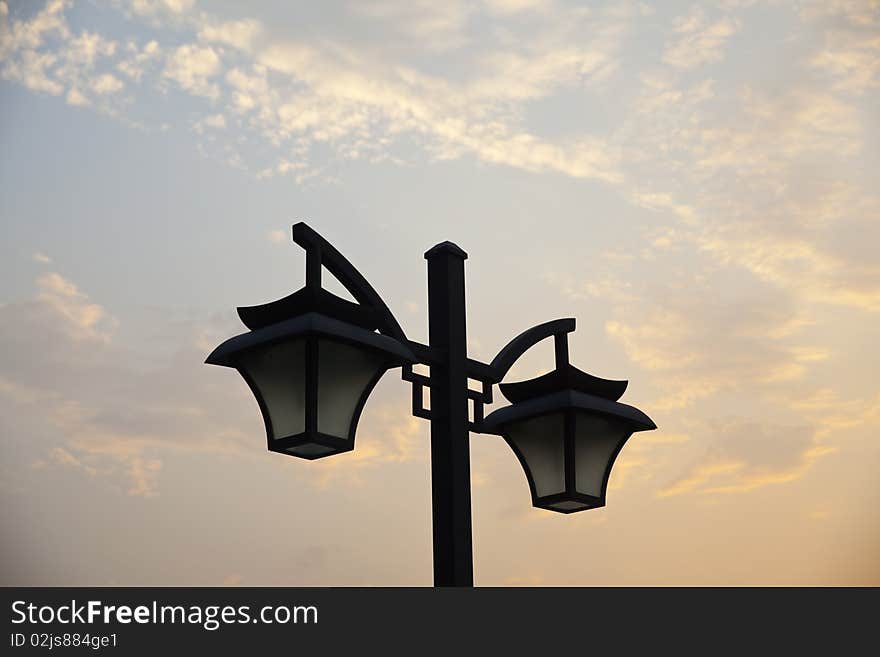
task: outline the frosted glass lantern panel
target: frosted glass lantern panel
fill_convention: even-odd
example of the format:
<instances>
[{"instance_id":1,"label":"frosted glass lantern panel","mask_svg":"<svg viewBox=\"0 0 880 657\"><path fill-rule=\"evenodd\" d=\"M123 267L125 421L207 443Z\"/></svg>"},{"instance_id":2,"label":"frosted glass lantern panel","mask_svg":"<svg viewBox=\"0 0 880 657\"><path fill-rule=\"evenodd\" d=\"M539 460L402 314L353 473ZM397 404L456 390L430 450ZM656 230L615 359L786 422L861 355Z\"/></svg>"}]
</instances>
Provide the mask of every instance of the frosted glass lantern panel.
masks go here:
<instances>
[{"instance_id":1,"label":"frosted glass lantern panel","mask_svg":"<svg viewBox=\"0 0 880 657\"><path fill-rule=\"evenodd\" d=\"M603 416L579 413L575 416L575 484L577 492L598 497L602 496L602 489L605 473L609 466L609 461L617 451L619 446L631 435L632 429L621 422Z\"/></svg>"},{"instance_id":2,"label":"frosted glass lantern panel","mask_svg":"<svg viewBox=\"0 0 880 657\"><path fill-rule=\"evenodd\" d=\"M377 375L386 369L385 356L373 351L354 347L344 343L321 339L318 344L318 365L319 369L317 406L318 404L317 426L318 432L349 440L349 430L358 408L361 397Z\"/></svg>"},{"instance_id":3,"label":"frosted glass lantern panel","mask_svg":"<svg viewBox=\"0 0 880 657\"><path fill-rule=\"evenodd\" d=\"M536 495L540 497L565 491L564 443L563 436L564 425L562 412L511 423L505 430L506 434L522 455L534 481Z\"/></svg>"},{"instance_id":4,"label":"frosted glass lantern panel","mask_svg":"<svg viewBox=\"0 0 880 657\"><path fill-rule=\"evenodd\" d=\"M274 344L245 352L240 358L238 368L250 381L268 412L272 439L279 439L305 432L305 340L297 340L292 342Z\"/></svg>"}]
</instances>

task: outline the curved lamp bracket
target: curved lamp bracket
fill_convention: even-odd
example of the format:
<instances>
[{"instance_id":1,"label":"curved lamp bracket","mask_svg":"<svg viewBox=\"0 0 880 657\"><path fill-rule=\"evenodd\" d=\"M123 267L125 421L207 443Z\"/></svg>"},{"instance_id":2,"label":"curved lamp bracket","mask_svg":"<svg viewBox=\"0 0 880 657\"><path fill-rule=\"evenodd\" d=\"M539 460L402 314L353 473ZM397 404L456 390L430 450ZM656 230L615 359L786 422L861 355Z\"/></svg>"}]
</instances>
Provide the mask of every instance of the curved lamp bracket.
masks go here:
<instances>
[{"instance_id":1,"label":"curved lamp bracket","mask_svg":"<svg viewBox=\"0 0 880 657\"><path fill-rule=\"evenodd\" d=\"M405 334L390 310L366 279L342 254L325 239L303 222L299 222L292 227L292 240L306 250L307 257L306 282L307 287L320 288L321 284L320 276L322 266L327 268L360 304L372 309L379 317L381 324L378 328L381 333L402 341L406 340Z\"/></svg>"},{"instance_id":2,"label":"curved lamp bracket","mask_svg":"<svg viewBox=\"0 0 880 657\"><path fill-rule=\"evenodd\" d=\"M555 370L533 379L514 383L500 384L501 393L510 401L516 403L564 389L572 390L612 401L618 400L624 392L628 382L605 379L591 375L571 365L569 358L568 333L575 331L575 319L565 318L544 323L526 330L507 344L498 354L490 365L496 372L499 382L505 376L514 363L519 358L530 348L547 337L554 336L555 358Z\"/></svg>"},{"instance_id":3,"label":"curved lamp bracket","mask_svg":"<svg viewBox=\"0 0 880 657\"><path fill-rule=\"evenodd\" d=\"M530 328L515 337L504 347L500 351L490 363L490 367L495 370L498 382L502 380L516 361L529 349L542 340L551 336L555 336L555 354L557 367L568 363L568 345L567 334L575 331L575 318L564 318L543 323Z\"/></svg>"},{"instance_id":4,"label":"curved lamp bracket","mask_svg":"<svg viewBox=\"0 0 880 657\"><path fill-rule=\"evenodd\" d=\"M360 324L406 344L406 336L393 314L374 289L357 269L333 246L305 223L300 222L292 226L292 240L306 251L306 284L304 288L284 298L263 305L238 308L238 313L245 325L252 329L263 327L309 310L333 310L332 314ZM326 268L344 287L359 304L352 304L323 289L321 285L322 267Z\"/></svg>"}]
</instances>

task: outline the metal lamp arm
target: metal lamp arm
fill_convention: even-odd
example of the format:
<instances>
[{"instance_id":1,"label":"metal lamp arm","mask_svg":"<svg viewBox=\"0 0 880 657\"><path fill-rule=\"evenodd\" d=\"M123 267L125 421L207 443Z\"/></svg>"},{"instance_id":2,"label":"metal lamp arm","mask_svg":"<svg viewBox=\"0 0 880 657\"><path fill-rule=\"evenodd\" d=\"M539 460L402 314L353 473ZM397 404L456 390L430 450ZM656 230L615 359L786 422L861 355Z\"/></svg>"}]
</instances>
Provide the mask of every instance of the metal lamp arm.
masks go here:
<instances>
[{"instance_id":1,"label":"metal lamp arm","mask_svg":"<svg viewBox=\"0 0 880 657\"><path fill-rule=\"evenodd\" d=\"M542 340L553 335L555 339L555 352L556 366L561 367L569 363L567 334L575 330L575 318L564 318L543 323L526 330L508 343L489 364L468 358L466 362L467 377L481 382L481 390L467 389L467 398L473 401L474 419L468 423L470 430L481 434L484 405L492 403L492 386L501 382L514 363L529 349ZM413 385L412 408L413 415L426 419L432 419L431 410L424 408L424 387L430 388L431 381L429 377L413 372L412 365L404 364L402 374L402 379L409 382ZM407 345L422 364L431 366L438 356L430 346L407 340Z\"/></svg>"},{"instance_id":2,"label":"metal lamp arm","mask_svg":"<svg viewBox=\"0 0 880 657\"><path fill-rule=\"evenodd\" d=\"M575 330L575 318L564 318L543 323L528 329L511 340L506 346L502 348L489 365L495 372L497 377L496 381L500 382L518 359L529 349L542 340L551 336L555 336L555 353L557 366L568 364L568 349L567 334Z\"/></svg>"},{"instance_id":3,"label":"metal lamp arm","mask_svg":"<svg viewBox=\"0 0 880 657\"><path fill-rule=\"evenodd\" d=\"M334 247L325 239L302 221L292 226L292 239L306 251L306 286L315 289L321 289L321 267L325 267L348 291L358 303L371 309L375 312L380 321L380 332L404 343L408 342L404 332L390 310L375 290L357 269Z\"/></svg>"}]
</instances>

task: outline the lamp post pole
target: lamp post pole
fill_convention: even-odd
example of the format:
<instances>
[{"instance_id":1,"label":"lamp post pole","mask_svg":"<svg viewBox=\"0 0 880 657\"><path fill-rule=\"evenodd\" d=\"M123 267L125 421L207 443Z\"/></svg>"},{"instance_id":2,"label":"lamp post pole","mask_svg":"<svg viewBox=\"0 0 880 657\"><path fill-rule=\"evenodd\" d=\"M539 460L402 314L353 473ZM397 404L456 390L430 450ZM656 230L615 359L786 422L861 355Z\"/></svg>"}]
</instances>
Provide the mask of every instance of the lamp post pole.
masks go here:
<instances>
[{"instance_id":1,"label":"lamp post pole","mask_svg":"<svg viewBox=\"0 0 880 657\"><path fill-rule=\"evenodd\" d=\"M430 367L431 417L430 424L432 479L434 586L473 586L473 569L470 474L468 388L466 338L464 264L467 254L452 242L442 242L426 252L428 283L429 347L437 355L437 362Z\"/></svg>"}]
</instances>

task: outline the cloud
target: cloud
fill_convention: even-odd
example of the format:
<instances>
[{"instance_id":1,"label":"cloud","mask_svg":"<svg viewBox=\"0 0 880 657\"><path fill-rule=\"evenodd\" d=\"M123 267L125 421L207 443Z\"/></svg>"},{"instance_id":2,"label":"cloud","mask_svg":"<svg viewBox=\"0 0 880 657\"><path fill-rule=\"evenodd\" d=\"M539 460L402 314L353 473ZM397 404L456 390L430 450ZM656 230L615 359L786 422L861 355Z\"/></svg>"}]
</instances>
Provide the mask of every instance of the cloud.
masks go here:
<instances>
[{"instance_id":1,"label":"cloud","mask_svg":"<svg viewBox=\"0 0 880 657\"><path fill-rule=\"evenodd\" d=\"M32 91L43 92L53 95L58 95L62 93L63 87L60 83L48 77L46 69L54 64L57 60L55 56L48 54L39 54L33 51L23 51L16 60L6 60L2 72L3 78L16 80Z\"/></svg>"},{"instance_id":2,"label":"cloud","mask_svg":"<svg viewBox=\"0 0 880 657\"><path fill-rule=\"evenodd\" d=\"M864 265L830 253L810 240L755 234L753 225L709 229L697 239L701 248L723 262L745 267L757 276L808 300L825 303L855 307L870 312L880 311L880 267L869 263Z\"/></svg>"},{"instance_id":3,"label":"cloud","mask_svg":"<svg viewBox=\"0 0 880 657\"><path fill-rule=\"evenodd\" d=\"M138 83L150 64L161 56L160 48L157 41L151 40L145 44L141 49L132 41L128 42L125 48L124 59L120 59L116 64L116 69L125 76Z\"/></svg>"},{"instance_id":4,"label":"cloud","mask_svg":"<svg viewBox=\"0 0 880 657\"><path fill-rule=\"evenodd\" d=\"M846 46L831 46L814 56L809 62L812 67L829 73L836 78L835 87L840 90L860 95L864 94L873 88L880 86L880 38L863 44L850 44Z\"/></svg>"},{"instance_id":5,"label":"cloud","mask_svg":"<svg viewBox=\"0 0 880 657\"><path fill-rule=\"evenodd\" d=\"M110 73L95 73L103 62L113 58L118 52L118 43L90 30L75 32L68 25L64 12L69 2L49 2L32 16L14 19L10 22L6 14L0 15L0 77L19 82L31 90L57 95L65 93L65 100L69 105L83 107L96 105L87 95L84 90L89 89L100 96L113 94L122 90L124 84ZM111 114L111 106L102 101L97 108Z\"/></svg>"},{"instance_id":6,"label":"cloud","mask_svg":"<svg viewBox=\"0 0 880 657\"><path fill-rule=\"evenodd\" d=\"M89 106L91 102L85 95L75 88L71 88L66 95L66 101L69 105L81 107Z\"/></svg>"},{"instance_id":7,"label":"cloud","mask_svg":"<svg viewBox=\"0 0 880 657\"><path fill-rule=\"evenodd\" d=\"M613 54L610 48L597 42L591 49L576 45L520 52L504 52L490 53L481 59L485 71L481 77L469 85L468 92L476 98L480 97L510 101L523 101L543 98L559 87L574 86L585 81L606 76L614 66ZM510 76L511 71L516 71L516 76Z\"/></svg>"},{"instance_id":8,"label":"cloud","mask_svg":"<svg viewBox=\"0 0 880 657\"><path fill-rule=\"evenodd\" d=\"M0 14L0 59L7 60L17 52L27 53L32 52L42 46L47 39L53 36L57 36L61 38L69 37L70 32L65 19L63 13L70 3L63 0L51 0L29 20L23 19L15 19L10 23L8 19L8 9Z\"/></svg>"},{"instance_id":9,"label":"cloud","mask_svg":"<svg viewBox=\"0 0 880 657\"><path fill-rule=\"evenodd\" d=\"M0 432L11 442L6 449L19 449L12 444L22 442L41 455L34 460L43 467L72 467L115 483L130 495L149 496L157 493L162 460L170 453L209 451L215 454L252 451L238 447L254 438L248 420L259 423L259 415L235 386L227 386L203 365L204 353L190 332L191 342L177 345L178 352L147 370L133 364L132 354L113 339L116 321L104 307L94 302L72 282L53 272L38 277L36 295L32 300L0 306L0 395ZM179 326L174 331L179 341L181 335Z\"/></svg>"},{"instance_id":10,"label":"cloud","mask_svg":"<svg viewBox=\"0 0 880 657\"><path fill-rule=\"evenodd\" d=\"M549 0L485 0L490 12L501 15L508 15L529 12L547 11L553 7L553 3Z\"/></svg>"},{"instance_id":11,"label":"cloud","mask_svg":"<svg viewBox=\"0 0 880 657\"><path fill-rule=\"evenodd\" d=\"M241 128L268 141L279 151L275 162L253 168L264 178L284 160L306 164L296 179L304 180L323 168L314 162L314 151L328 143L340 159L396 160L395 149L407 137L415 140L430 158L449 159L472 155L488 163L599 180L670 193L648 180L630 180L635 170L623 171L625 161L637 162L649 144L659 147L670 166L693 166L669 157L671 148L697 158L696 178L752 167L754 179L772 180L768 170L814 151L829 149L850 157L859 140L859 117L836 98L810 90L788 96L789 108L773 101L760 106L758 91L748 103L752 121L767 125L757 136L730 126L700 126L695 108L718 94L713 80L704 80L685 90L666 83L634 105L651 132L631 128L637 121L628 121L611 139L588 133L562 139L547 138L524 121L529 104L551 97L556 91L607 82L619 65L621 46L644 10L628 5L586 11L521 0L477 6L464 3L397 5L385 2L359 3L349 15L374 22L383 36L374 45L340 38L330 31L325 38L257 38L266 31L256 18L221 20L183 0L134 1L128 7L135 17L150 17L182 33L169 54L164 52L160 80L173 81L185 92L213 101L207 116L216 116L216 102L248 118ZM127 79L147 85L158 82L144 77L161 48L152 40L140 51L130 38L113 40L88 29L74 35L63 17L64 3L50 3L31 20L4 21L4 49L16 52L2 74L34 89L65 96L70 104L84 105L93 101L106 111L110 98L88 99L86 89L118 89L101 70L95 78L84 75L98 60L115 58L114 68ZM832 17L844 16L850 30L861 30L860 40L834 38L812 60L814 67L854 81L840 83L862 91L874 82L871 54L876 54L876 41L864 36L874 23L870 12L848 3L832 3L826 8L807 2L800 14L833 30ZM732 14L750 4L727 2L722 8L731 15L713 16L709 10L696 8L672 21L674 37L663 56L674 72L717 60L730 37L742 27L743 19ZM408 63L401 53L430 44L459 51L468 42L471 23L490 15L503 23L467 55L466 75L430 74ZM657 117L643 117L676 109L690 122L673 131ZM235 143L219 150L228 161L247 165ZM45 48L51 35L65 43L65 49ZM527 31L517 16L526 12L532 18ZM677 206L694 205L676 197ZM759 141L769 135L773 145Z\"/></svg>"},{"instance_id":12,"label":"cloud","mask_svg":"<svg viewBox=\"0 0 880 657\"><path fill-rule=\"evenodd\" d=\"M204 26L197 35L200 40L227 45L245 51L250 51L254 42L263 30L262 25L254 19L246 19L235 21L230 21Z\"/></svg>"},{"instance_id":13,"label":"cloud","mask_svg":"<svg viewBox=\"0 0 880 657\"><path fill-rule=\"evenodd\" d=\"M168 57L162 77L175 81L184 90L199 96L204 96L210 98L218 98L220 91L218 85L210 80L221 71L219 55L210 47L194 45L181 45Z\"/></svg>"},{"instance_id":14,"label":"cloud","mask_svg":"<svg viewBox=\"0 0 880 657\"><path fill-rule=\"evenodd\" d=\"M123 89L124 85L120 80L111 74L105 73L94 78L91 82L91 89L98 94L110 94L118 92Z\"/></svg>"},{"instance_id":15,"label":"cloud","mask_svg":"<svg viewBox=\"0 0 880 657\"><path fill-rule=\"evenodd\" d=\"M100 58L110 57L115 54L117 46L116 42L105 38L101 34L85 31L68 40L65 56L69 61L86 68L92 68Z\"/></svg>"},{"instance_id":16,"label":"cloud","mask_svg":"<svg viewBox=\"0 0 880 657\"><path fill-rule=\"evenodd\" d=\"M213 114L205 117L195 122L194 127L197 133L202 134L208 129L219 130L223 130L228 126L225 117L221 114Z\"/></svg>"},{"instance_id":17,"label":"cloud","mask_svg":"<svg viewBox=\"0 0 880 657\"><path fill-rule=\"evenodd\" d=\"M47 305L57 314L65 320L63 325L67 327L72 338L109 340L109 333L101 329L102 325L113 324L113 320L109 317L102 306L88 301L88 296L80 291L77 286L54 271L40 276L37 280L38 294L37 299Z\"/></svg>"},{"instance_id":18,"label":"cloud","mask_svg":"<svg viewBox=\"0 0 880 657\"><path fill-rule=\"evenodd\" d=\"M845 431L856 429L875 431L880 427L880 392L870 398L844 398L832 388L822 387L814 390L808 394L784 400L790 408L807 416L816 428L816 438L824 440L831 438Z\"/></svg>"},{"instance_id":19,"label":"cloud","mask_svg":"<svg viewBox=\"0 0 880 657\"><path fill-rule=\"evenodd\" d=\"M688 468L682 476L657 491L658 496L667 497L688 494L705 495L736 494L745 493L768 486L789 483L804 477L818 459L836 452L836 448L816 443L811 429L807 426L766 426L747 419L709 422L704 428L705 439L708 445L704 455Z\"/></svg>"},{"instance_id":20,"label":"cloud","mask_svg":"<svg viewBox=\"0 0 880 657\"><path fill-rule=\"evenodd\" d=\"M619 181L617 148L592 134L554 142L522 126L522 111L516 105L546 97L555 89L605 80L615 66L613 58L631 15L612 9L586 18L586 12L574 11L567 18L545 13L541 32L516 42L504 39L476 57L473 73L458 81L428 74L388 58L394 53L330 37L319 40L313 38L256 40L263 31L260 21L249 18L221 22L206 12L196 13L188 2L134 2L129 8L135 17L144 17L193 36L169 49L153 39L140 48L130 36L111 40L90 29L74 35L63 16L63 3L44 10L45 18L19 21L37 36L29 41L18 37L12 47L18 54L6 67L5 77L57 96L67 90L67 102L120 116L142 90L171 81L187 93L226 105L231 112L249 116L242 127L272 144L278 151L277 163L257 167L262 176L294 158L308 167L295 175L299 182L319 174L322 167L312 162L317 146L328 143L340 159L395 160L394 145L408 138L420 142L427 156L441 160L471 155L485 161L537 172L550 171L581 178ZM460 48L471 15L479 9L466 4L400 6L384 3L358 4L354 12L379 24L393 42L422 50L427 42L438 48ZM99 64L106 59L119 75L142 87L111 105L111 92L122 91L122 81ZM241 164L238 145L227 144L223 158ZM154 72L151 65L161 60L165 66ZM205 125L195 119L195 130Z\"/></svg>"},{"instance_id":21,"label":"cloud","mask_svg":"<svg viewBox=\"0 0 880 657\"><path fill-rule=\"evenodd\" d=\"M655 274L657 281L631 282L623 287L611 284L586 286L582 291L575 287L568 295L583 293L605 299L611 303L612 317L604 326L610 339L621 345L629 359L652 374L655 388L663 392L661 397L652 401L651 406L657 409L681 408L721 392L763 386L803 378L811 364L828 356L827 351L814 345L797 343L797 336L806 321L797 304L784 292L712 266L702 261L698 275L682 272ZM658 255L651 269L663 272L675 255Z\"/></svg>"},{"instance_id":22,"label":"cloud","mask_svg":"<svg viewBox=\"0 0 880 657\"><path fill-rule=\"evenodd\" d=\"M241 114L259 107L268 107L274 102L274 95L270 91L265 67L259 65L252 68L252 74L238 68L233 68L226 73L226 80L231 88L231 96L233 109Z\"/></svg>"},{"instance_id":23,"label":"cloud","mask_svg":"<svg viewBox=\"0 0 880 657\"><path fill-rule=\"evenodd\" d=\"M738 31L739 24L726 16L711 22L702 9L697 8L676 20L674 31L678 36L676 41L666 49L663 55L663 62L680 69L689 69L721 59L723 50L729 38Z\"/></svg>"},{"instance_id":24,"label":"cloud","mask_svg":"<svg viewBox=\"0 0 880 657\"><path fill-rule=\"evenodd\" d=\"M47 255L41 252L36 252L32 255L32 259L36 262L43 264L49 264L52 262L51 258Z\"/></svg>"},{"instance_id":25,"label":"cloud","mask_svg":"<svg viewBox=\"0 0 880 657\"><path fill-rule=\"evenodd\" d=\"M644 70L638 96L611 135L584 133L549 139L525 119L530 104L607 81L618 65L619 51L640 12L632 7L570 12L530 9L529 39L518 39L520 2L500 8L507 33L493 32L481 48L467 55L468 71L464 75L429 74L400 58L399 52L336 39L280 38L254 40L264 29L257 19L219 20L184 3L138 3L135 14L186 16L177 27L184 41L169 50L152 40L141 48L130 39L110 39L88 29L75 34L63 18L64 3L51 3L28 20L4 21L4 48L14 53L6 74L36 89L66 96L68 104L108 104L123 83L98 65L105 59L124 77L145 86L157 81L146 76L155 61L161 81L173 81L185 92L211 100L211 106L190 125L230 163L251 168L238 147L254 136L272 145L274 155L254 168L256 178L290 174L298 184L314 178L332 180L333 163L317 164L316 151L342 159L397 160L396 149L414 142L428 157L441 160L470 156L491 164L604 181L621 187L635 205L672 214L688 228L674 237L804 299L874 310L880 307L880 271L868 258L851 259L857 240L840 236L870 230L871 207L858 187L835 200L832 212L849 214L820 227L814 207L828 207L822 184L800 182L806 166L838 168L838 184L856 157L864 157L865 113L836 90L794 83L772 93L758 85L723 89L712 79L681 82L682 68L715 59L734 31L748 24L743 16L715 16L705 9L694 9L673 21L674 40L665 53L668 66ZM870 57L876 44L869 35L874 20L870 13L845 2L824 8L810 5L800 13L823 26L825 43L806 63L846 78L869 69L856 62L833 72L842 46ZM415 23L427 30L466 38L468 24L484 9L456 4L441 8L416 5L404 9L384 3L359 5L355 13L392 30ZM672 248L669 228L650 237L657 248ZM226 123L236 116L235 137L208 133ZM405 49L406 40L400 35L385 40ZM62 42L63 48L49 49L51 39ZM743 8L727 2L725 12Z\"/></svg>"},{"instance_id":26,"label":"cloud","mask_svg":"<svg viewBox=\"0 0 880 657\"><path fill-rule=\"evenodd\" d=\"M834 89L843 93L861 96L880 86L880 39L877 35L880 28L880 14L876 2L839 1L823 3L815 2L802 4L801 11L804 18L821 27L823 32L823 46L807 61L810 67L831 77Z\"/></svg>"},{"instance_id":27,"label":"cloud","mask_svg":"<svg viewBox=\"0 0 880 657\"><path fill-rule=\"evenodd\" d=\"M703 129L699 135L697 166L710 171L726 168L751 171L751 177L771 174L777 179L799 158L820 153L834 153L836 157L851 156L860 150L862 129L859 113L850 105L829 94L798 91L791 91L786 94L766 97L745 89L743 97L743 117L734 124L726 127Z\"/></svg>"},{"instance_id":28,"label":"cloud","mask_svg":"<svg viewBox=\"0 0 880 657\"><path fill-rule=\"evenodd\" d=\"M157 480L162 467L162 462L157 459L146 459L139 457L134 457L129 462L129 475L131 479L131 485L127 492L130 496L151 497L157 495Z\"/></svg>"},{"instance_id":29,"label":"cloud","mask_svg":"<svg viewBox=\"0 0 880 657\"><path fill-rule=\"evenodd\" d=\"M859 184L858 163L867 156L863 144L872 127L861 107L841 94L802 83L771 92L747 85L719 94L717 84L705 81L685 88L670 74L643 74L637 115L623 132L636 147L624 149L623 177L630 182L628 196L634 204L662 212L673 220L665 229L652 228L650 238L655 248L678 249L677 254L703 254L724 267L743 270L792 296L799 303L836 304L875 313L880 307L880 265L859 246L874 239L880 202L872 191Z\"/></svg>"},{"instance_id":30,"label":"cloud","mask_svg":"<svg viewBox=\"0 0 880 657\"><path fill-rule=\"evenodd\" d=\"M191 11L196 6L196 0L129 0L127 4L136 15L152 17L166 15L170 15L174 16L184 14Z\"/></svg>"},{"instance_id":31,"label":"cloud","mask_svg":"<svg viewBox=\"0 0 880 657\"><path fill-rule=\"evenodd\" d=\"M800 4L799 11L804 18L815 20L841 19L850 26L854 27L870 29L880 24L880 13L878 13L878 5L876 0L808 0Z\"/></svg>"},{"instance_id":32,"label":"cloud","mask_svg":"<svg viewBox=\"0 0 880 657\"><path fill-rule=\"evenodd\" d=\"M312 141L349 142L346 152L369 153L386 146L386 140L370 137L376 132L394 136L408 132L424 135L427 139L425 147L437 157L445 159L471 152L485 161L536 171L556 171L583 178L616 179L616 153L599 139L584 137L564 145L553 144L503 123L486 121L470 115L491 100L485 85L474 85L480 88L479 97L469 98L470 91L452 89L445 82L422 75L408 69L398 68L392 75L384 76L349 66L357 55L338 47L334 57L302 44L271 45L260 53L259 62L265 69L294 79L305 86L296 96L284 100L270 95L249 93L242 88L266 90L260 81L239 71L234 76L236 107L246 110L255 107L262 110L255 121L271 140L282 142L292 138ZM260 107L260 99L273 110Z\"/></svg>"},{"instance_id":33,"label":"cloud","mask_svg":"<svg viewBox=\"0 0 880 657\"><path fill-rule=\"evenodd\" d=\"M98 474L97 468L87 465L81 460L62 447L54 447L49 450L47 456L51 462L62 465L81 469L90 476L94 476ZM45 467L45 462L36 464L40 467Z\"/></svg>"},{"instance_id":34,"label":"cloud","mask_svg":"<svg viewBox=\"0 0 880 657\"><path fill-rule=\"evenodd\" d=\"M469 20L474 11L472 5L461 0L448 0L442 4L425 0L412 0L406 3L400 3L387 0L370 0L358 3L353 7L357 13L380 23L387 29L391 29L397 37L417 41L424 48L435 51L444 51L463 46L467 42L466 29Z\"/></svg>"}]
</instances>

